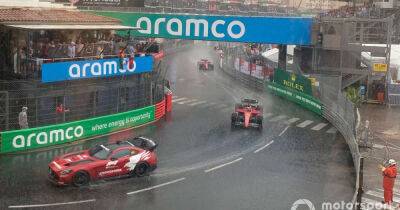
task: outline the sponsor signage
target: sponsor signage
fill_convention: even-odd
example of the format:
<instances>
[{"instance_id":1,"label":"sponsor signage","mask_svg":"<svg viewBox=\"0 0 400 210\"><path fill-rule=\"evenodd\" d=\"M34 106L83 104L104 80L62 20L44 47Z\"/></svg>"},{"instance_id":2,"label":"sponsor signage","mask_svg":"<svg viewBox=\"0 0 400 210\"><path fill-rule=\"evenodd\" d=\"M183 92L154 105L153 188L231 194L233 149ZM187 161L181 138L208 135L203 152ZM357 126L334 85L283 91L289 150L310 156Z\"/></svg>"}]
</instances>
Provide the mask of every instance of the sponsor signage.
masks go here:
<instances>
[{"instance_id":1,"label":"sponsor signage","mask_svg":"<svg viewBox=\"0 0 400 210\"><path fill-rule=\"evenodd\" d=\"M322 115L322 106L320 102L316 99L310 96L297 91L295 91L291 89L281 85L274 83L269 83L266 87L278 95L286 98L291 101L292 101L309 110L319 115Z\"/></svg>"},{"instance_id":2,"label":"sponsor signage","mask_svg":"<svg viewBox=\"0 0 400 210\"><path fill-rule=\"evenodd\" d=\"M121 68L121 62L119 58L105 59L94 60L76 61L67 62L47 63L42 64L42 82L45 83L69 80L73 80L93 78L104 77L109 77L143 73L152 71L153 67L154 58L151 56L146 56L142 57L135 57L133 60L128 58L124 58L122 65L123 68Z\"/></svg>"},{"instance_id":3,"label":"sponsor signage","mask_svg":"<svg viewBox=\"0 0 400 210\"><path fill-rule=\"evenodd\" d=\"M139 36L151 38L157 37L161 38L176 39L205 40L210 41L233 42L265 43L278 44L303 45L311 45L311 40L312 18L296 17L254 17L232 16L213 16L201 15L167 14L126 13L116 12L96 12L96 14L113 17L121 20L123 24L129 26L139 27L142 29L132 31L134 36Z\"/></svg>"},{"instance_id":4,"label":"sponsor signage","mask_svg":"<svg viewBox=\"0 0 400 210\"><path fill-rule=\"evenodd\" d=\"M387 72L387 68L388 68L387 64L381 63L375 63L374 62L373 67L374 72Z\"/></svg>"},{"instance_id":5,"label":"sponsor signage","mask_svg":"<svg viewBox=\"0 0 400 210\"><path fill-rule=\"evenodd\" d=\"M4 153L22 151L57 145L76 141L82 139L106 134L123 129L134 127L151 122L155 120L155 106L150 106L144 108L117 114L105 116L67 123L35 128L1 132L1 142L0 153Z\"/></svg>"},{"instance_id":6,"label":"sponsor signage","mask_svg":"<svg viewBox=\"0 0 400 210\"><path fill-rule=\"evenodd\" d=\"M308 78L301 75L296 74L287 72L279 69L275 69L274 74L274 82L285 87L298 91L305 94L312 95L312 91L311 82Z\"/></svg>"}]
</instances>

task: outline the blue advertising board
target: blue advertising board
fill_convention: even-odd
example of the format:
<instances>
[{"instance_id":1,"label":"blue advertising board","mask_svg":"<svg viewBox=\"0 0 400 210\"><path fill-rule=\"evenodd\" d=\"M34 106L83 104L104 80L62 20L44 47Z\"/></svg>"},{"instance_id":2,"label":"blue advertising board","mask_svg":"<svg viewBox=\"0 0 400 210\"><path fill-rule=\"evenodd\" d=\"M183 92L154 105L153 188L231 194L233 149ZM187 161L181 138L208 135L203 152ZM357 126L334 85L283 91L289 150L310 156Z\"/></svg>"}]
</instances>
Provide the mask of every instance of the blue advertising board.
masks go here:
<instances>
[{"instance_id":1,"label":"blue advertising board","mask_svg":"<svg viewBox=\"0 0 400 210\"><path fill-rule=\"evenodd\" d=\"M123 68L120 68L120 62L119 58L106 59L92 60L76 61L64 62L46 63L42 64L42 82L45 83L69 80L73 80L93 78L104 77L109 77L126 75L143 73L147 72L151 72L153 68L153 64L154 60L152 56L146 56L142 57L136 57L132 60L129 60L129 58L125 58L123 62Z\"/></svg>"},{"instance_id":2,"label":"blue advertising board","mask_svg":"<svg viewBox=\"0 0 400 210\"><path fill-rule=\"evenodd\" d=\"M311 45L311 36L313 19L308 17L267 17L233 16L187 15L189 14L157 14L135 13L129 12L125 13L121 12L96 12L96 14L113 17L121 20L123 24L129 26L139 27L142 29L133 31L133 36L152 37L156 37L172 39L183 39L232 42L267 43L272 44L303 45Z\"/></svg>"}]
</instances>

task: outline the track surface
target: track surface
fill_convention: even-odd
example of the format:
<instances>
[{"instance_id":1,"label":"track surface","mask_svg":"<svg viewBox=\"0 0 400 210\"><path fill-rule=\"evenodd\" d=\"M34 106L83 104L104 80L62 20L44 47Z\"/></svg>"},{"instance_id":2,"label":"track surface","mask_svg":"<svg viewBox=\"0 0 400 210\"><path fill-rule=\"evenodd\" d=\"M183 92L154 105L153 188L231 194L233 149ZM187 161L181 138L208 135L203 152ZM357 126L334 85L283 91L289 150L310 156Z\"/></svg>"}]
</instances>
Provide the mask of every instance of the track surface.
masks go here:
<instances>
[{"instance_id":1,"label":"track surface","mask_svg":"<svg viewBox=\"0 0 400 210\"><path fill-rule=\"evenodd\" d=\"M197 61L205 57L212 58L213 52L208 48L197 47L168 58L169 66L168 76L172 83L172 88L175 95L173 112L167 119L146 127L75 145L44 151L0 157L0 209L27 207L42 209L167 209L175 210L186 209L230 209L269 209L273 210L290 209L294 201L302 198L311 200L319 210L322 202L331 201L349 201L352 196L355 182L350 152L341 136L324 120L288 102L267 93L258 93L236 83L216 67L215 71L201 72L196 69ZM149 177L124 179L97 182L80 189L72 187L61 188L55 187L47 182L47 165L55 156L68 152L85 149L97 143L119 140L131 135L140 135L150 136L158 141L159 168ZM243 97L256 97L264 104L265 119L263 131L238 129L231 132L230 125L230 115L236 102Z\"/></svg>"}]
</instances>

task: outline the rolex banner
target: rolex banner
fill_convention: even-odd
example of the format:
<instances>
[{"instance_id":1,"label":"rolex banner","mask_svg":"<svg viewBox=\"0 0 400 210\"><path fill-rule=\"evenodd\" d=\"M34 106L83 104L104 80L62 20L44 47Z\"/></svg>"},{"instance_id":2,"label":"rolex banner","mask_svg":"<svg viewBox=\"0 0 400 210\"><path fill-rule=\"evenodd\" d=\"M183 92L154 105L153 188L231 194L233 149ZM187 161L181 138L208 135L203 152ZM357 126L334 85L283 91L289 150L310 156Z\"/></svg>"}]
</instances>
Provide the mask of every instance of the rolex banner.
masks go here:
<instances>
[{"instance_id":1,"label":"rolex banner","mask_svg":"<svg viewBox=\"0 0 400 210\"><path fill-rule=\"evenodd\" d=\"M296 74L287 72L279 69L275 69L274 74L274 82L280 85L288 88L294 90L298 91L302 93L307 94L312 96L312 91L311 82L308 78L301 75Z\"/></svg>"}]
</instances>

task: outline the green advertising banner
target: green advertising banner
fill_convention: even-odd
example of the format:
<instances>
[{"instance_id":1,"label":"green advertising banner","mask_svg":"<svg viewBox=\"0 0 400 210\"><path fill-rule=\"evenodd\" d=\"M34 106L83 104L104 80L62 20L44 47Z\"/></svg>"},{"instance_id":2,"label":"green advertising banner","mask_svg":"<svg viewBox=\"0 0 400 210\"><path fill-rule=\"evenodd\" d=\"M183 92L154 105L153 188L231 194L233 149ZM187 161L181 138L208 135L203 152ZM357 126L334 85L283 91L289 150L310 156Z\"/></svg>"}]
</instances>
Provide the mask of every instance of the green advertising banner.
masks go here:
<instances>
[{"instance_id":1,"label":"green advertising banner","mask_svg":"<svg viewBox=\"0 0 400 210\"><path fill-rule=\"evenodd\" d=\"M316 99L310 96L297 91L292 90L276 83L269 83L266 87L278 95L286 98L291 101L292 101L309 110L319 115L322 115L322 107L320 102Z\"/></svg>"},{"instance_id":2,"label":"green advertising banner","mask_svg":"<svg viewBox=\"0 0 400 210\"><path fill-rule=\"evenodd\" d=\"M155 105L143 108L126 112L78 121L42 127L20 130L1 132L1 148L0 153L5 153L21 151L46 147L75 141L87 138L106 134L123 129L142 125L151 122L155 120Z\"/></svg>"},{"instance_id":3,"label":"green advertising banner","mask_svg":"<svg viewBox=\"0 0 400 210\"><path fill-rule=\"evenodd\" d=\"M298 45L311 45L311 37L313 18L289 17L234 16L183 14L161 13L144 13L124 12L96 11L95 14L110 17L121 20L123 25L128 26L139 27L140 29L131 31L133 36L138 36L150 38L184 39L229 42L264 43L289 44Z\"/></svg>"},{"instance_id":4,"label":"green advertising banner","mask_svg":"<svg viewBox=\"0 0 400 210\"><path fill-rule=\"evenodd\" d=\"M274 82L285 87L298 91L305 94L312 95L312 91L311 80L304 76L292 73L287 72L283 70L277 69L275 69L274 74Z\"/></svg>"}]
</instances>

